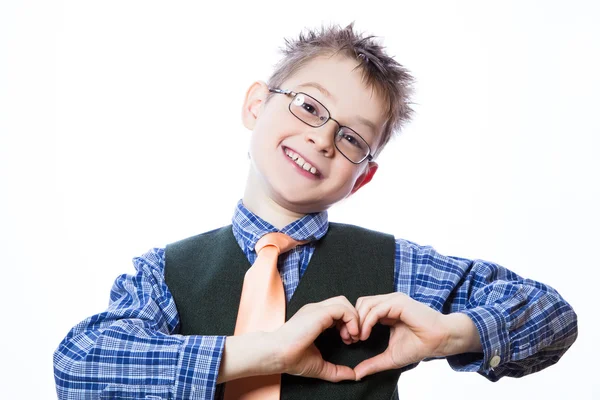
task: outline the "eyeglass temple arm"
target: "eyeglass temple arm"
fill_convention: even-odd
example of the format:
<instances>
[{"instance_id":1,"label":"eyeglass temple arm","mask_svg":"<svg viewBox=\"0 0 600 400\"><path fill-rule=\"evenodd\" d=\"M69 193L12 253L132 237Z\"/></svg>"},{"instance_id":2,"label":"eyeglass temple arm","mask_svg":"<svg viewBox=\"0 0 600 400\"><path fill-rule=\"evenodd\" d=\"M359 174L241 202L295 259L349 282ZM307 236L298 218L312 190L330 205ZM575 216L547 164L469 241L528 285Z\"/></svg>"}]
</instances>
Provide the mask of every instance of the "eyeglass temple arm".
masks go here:
<instances>
[{"instance_id":1,"label":"eyeglass temple arm","mask_svg":"<svg viewBox=\"0 0 600 400\"><path fill-rule=\"evenodd\" d=\"M296 94L296 93L290 90L286 90L275 88L269 88L269 91L272 92L288 95L292 95L295 96Z\"/></svg>"}]
</instances>

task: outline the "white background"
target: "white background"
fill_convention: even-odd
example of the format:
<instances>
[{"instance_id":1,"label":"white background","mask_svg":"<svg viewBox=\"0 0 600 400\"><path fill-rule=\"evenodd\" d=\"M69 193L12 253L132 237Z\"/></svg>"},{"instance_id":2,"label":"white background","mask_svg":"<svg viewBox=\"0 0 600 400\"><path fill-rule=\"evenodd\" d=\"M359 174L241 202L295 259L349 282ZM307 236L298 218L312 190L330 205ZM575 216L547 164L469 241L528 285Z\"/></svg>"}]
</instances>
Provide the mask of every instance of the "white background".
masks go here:
<instances>
[{"instance_id":1,"label":"white background","mask_svg":"<svg viewBox=\"0 0 600 400\"><path fill-rule=\"evenodd\" d=\"M0 6L0 242L2 258L2 398L54 398L52 352L75 323L106 308L112 283L119 274L134 271L130 259L154 247L229 223L246 180L248 132L239 118L245 91L254 80L267 80L285 37L297 36L301 29L335 21L344 25L355 19L357 30L379 36L391 55L410 69L416 78L416 118L382 154L376 178L354 197L330 210L330 219L382 230L436 249L443 254L494 261L522 275L554 286L576 310L579 318L579 339L557 365L522 379L505 378L494 385L477 374L453 372L445 361L426 362L400 378L400 399L525 398L566 399L598 399L598 280L599 173L600 13L597 1L482 2L472 1L242 2L70 1L1 1Z\"/></svg>"}]
</instances>

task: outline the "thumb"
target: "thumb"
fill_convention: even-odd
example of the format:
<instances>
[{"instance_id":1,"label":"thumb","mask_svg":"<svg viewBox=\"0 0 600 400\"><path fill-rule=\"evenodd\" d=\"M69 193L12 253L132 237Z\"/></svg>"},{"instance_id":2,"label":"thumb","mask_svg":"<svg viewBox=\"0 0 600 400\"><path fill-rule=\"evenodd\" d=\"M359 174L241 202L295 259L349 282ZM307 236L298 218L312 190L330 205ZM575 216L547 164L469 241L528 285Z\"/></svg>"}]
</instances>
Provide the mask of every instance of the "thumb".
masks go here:
<instances>
[{"instance_id":1,"label":"thumb","mask_svg":"<svg viewBox=\"0 0 600 400\"><path fill-rule=\"evenodd\" d=\"M339 382L343 380L356 380L355 371L351 368L347 366L333 364L329 362L324 362L323 366L320 372L314 377L331 382Z\"/></svg>"},{"instance_id":2,"label":"thumb","mask_svg":"<svg viewBox=\"0 0 600 400\"><path fill-rule=\"evenodd\" d=\"M356 379L359 380L368 375L383 371L398 368L393 362L390 355L385 352L378 355L363 361L356 366L355 366L354 370L356 374Z\"/></svg>"}]
</instances>

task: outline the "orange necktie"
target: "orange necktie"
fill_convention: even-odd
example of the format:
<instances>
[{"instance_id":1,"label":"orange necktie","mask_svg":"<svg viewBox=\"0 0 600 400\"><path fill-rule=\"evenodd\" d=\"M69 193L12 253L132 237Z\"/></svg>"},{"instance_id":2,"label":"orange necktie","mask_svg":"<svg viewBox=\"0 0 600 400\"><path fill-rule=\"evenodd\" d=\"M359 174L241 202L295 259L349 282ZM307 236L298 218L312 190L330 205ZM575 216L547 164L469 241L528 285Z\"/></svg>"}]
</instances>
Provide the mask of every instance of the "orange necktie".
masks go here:
<instances>
[{"instance_id":1,"label":"orange necktie","mask_svg":"<svg viewBox=\"0 0 600 400\"><path fill-rule=\"evenodd\" d=\"M234 335L260 331L273 331L285 324L285 313L286 301L284 289L280 275L277 268L277 260L279 255L288 251L300 244L307 243L297 241L282 233L275 232L264 235L256 244L255 249L258 255L256 261L246 273L244 279ZM280 399L281 374L276 375L256 376L234 380L226 383L224 400L259 400L271 400Z\"/></svg>"}]
</instances>

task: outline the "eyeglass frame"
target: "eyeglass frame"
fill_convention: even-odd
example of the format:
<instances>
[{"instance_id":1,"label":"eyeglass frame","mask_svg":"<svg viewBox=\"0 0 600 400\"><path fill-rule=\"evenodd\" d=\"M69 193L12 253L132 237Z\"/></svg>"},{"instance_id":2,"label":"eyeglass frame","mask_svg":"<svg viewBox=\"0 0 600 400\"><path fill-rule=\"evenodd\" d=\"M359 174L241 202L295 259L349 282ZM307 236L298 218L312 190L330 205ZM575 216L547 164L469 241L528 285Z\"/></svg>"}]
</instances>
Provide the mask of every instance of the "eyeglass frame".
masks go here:
<instances>
[{"instance_id":1,"label":"eyeglass frame","mask_svg":"<svg viewBox=\"0 0 600 400\"><path fill-rule=\"evenodd\" d=\"M276 88L269 88L269 92L287 95L293 97L288 107L291 114L299 120L309 126L316 128L323 126L330 120L333 120L337 124L339 128L334 134L334 146L348 161L354 164L361 164L367 159L370 163L373 159L371 148L368 142L358 133L353 129L347 126L342 125L336 120L331 117L331 112L319 101L313 96L303 92L295 92L291 90ZM298 94L302 94L311 98L321 105L327 112L330 117L320 125L315 126L308 123L296 115L291 109L292 104L294 99ZM337 145L336 137L343 128L347 128L363 140L366 145L367 145L368 151L365 157L358 162L353 161L341 151Z\"/></svg>"}]
</instances>

